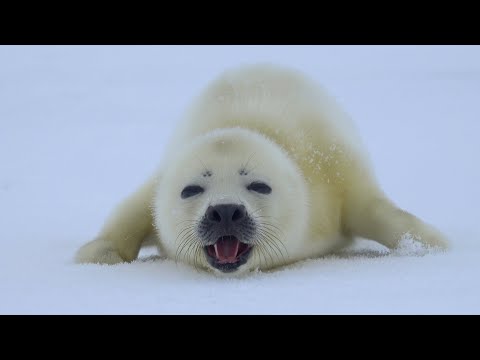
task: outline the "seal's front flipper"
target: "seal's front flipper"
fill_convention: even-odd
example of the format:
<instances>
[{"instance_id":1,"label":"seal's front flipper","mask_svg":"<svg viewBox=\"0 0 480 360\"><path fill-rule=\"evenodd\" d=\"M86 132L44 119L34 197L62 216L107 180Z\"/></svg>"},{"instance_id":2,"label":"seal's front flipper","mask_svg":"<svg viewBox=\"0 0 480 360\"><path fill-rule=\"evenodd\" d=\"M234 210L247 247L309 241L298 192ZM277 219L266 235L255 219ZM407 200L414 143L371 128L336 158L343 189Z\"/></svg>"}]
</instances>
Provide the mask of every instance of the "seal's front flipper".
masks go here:
<instances>
[{"instance_id":1,"label":"seal's front flipper","mask_svg":"<svg viewBox=\"0 0 480 360\"><path fill-rule=\"evenodd\" d=\"M137 258L141 245L154 231L153 226L152 203L154 196L156 180L159 177L155 176L150 179L131 195L120 204L113 213L96 239L86 244L79 249L76 254L75 259L76 263L98 263L113 264L121 262L130 262Z\"/></svg>"},{"instance_id":2,"label":"seal's front flipper","mask_svg":"<svg viewBox=\"0 0 480 360\"><path fill-rule=\"evenodd\" d=\"M398 247L402 239L408 237L417 241L431 248L448 249L448 242L444 236L437 230L430 225L424 222L415 216L399 208L383 196L380 195L376 197L350 199L350 203L345 208L345 230L353 235L376 241L392 249Z\"/></svg>"}]
</instances>

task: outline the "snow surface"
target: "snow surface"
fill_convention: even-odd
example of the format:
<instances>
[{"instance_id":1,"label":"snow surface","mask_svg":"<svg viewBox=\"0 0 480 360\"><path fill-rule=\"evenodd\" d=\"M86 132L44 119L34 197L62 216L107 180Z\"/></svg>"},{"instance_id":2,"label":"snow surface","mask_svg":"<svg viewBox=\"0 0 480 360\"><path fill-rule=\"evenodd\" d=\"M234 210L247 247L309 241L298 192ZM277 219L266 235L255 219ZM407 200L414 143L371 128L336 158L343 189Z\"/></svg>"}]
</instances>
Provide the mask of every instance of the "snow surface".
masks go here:
<instances>
[{"instance_id":1,"label":"snow surface","mask_svg":"<svg viewBox=\"0 0 480 360\"><path fill-rule=\"evenodd\" d=\"M84 46L0 46L0 226L2 230L0 264L0 313L33 314L205 314L377 314L480 313L479 171L480 140L480 46ZM135 263L110 266L72 264L72 257L78 247L95 236L111 209L127 194L135 189L156 167L172 128L184 108L206 83L227 67L253 62L271 62L299 68L319 81L333 94L352 116L370 152L380 183L397 204L436 226L450 237L454 249L445 254L424 254L411 244L389 255L381 245L363 240L339 256L305 261L274 272L253 274L239 279L218 278L155 256L153 250L142 251L142 258Z\"/></svg>"}]
</instances>

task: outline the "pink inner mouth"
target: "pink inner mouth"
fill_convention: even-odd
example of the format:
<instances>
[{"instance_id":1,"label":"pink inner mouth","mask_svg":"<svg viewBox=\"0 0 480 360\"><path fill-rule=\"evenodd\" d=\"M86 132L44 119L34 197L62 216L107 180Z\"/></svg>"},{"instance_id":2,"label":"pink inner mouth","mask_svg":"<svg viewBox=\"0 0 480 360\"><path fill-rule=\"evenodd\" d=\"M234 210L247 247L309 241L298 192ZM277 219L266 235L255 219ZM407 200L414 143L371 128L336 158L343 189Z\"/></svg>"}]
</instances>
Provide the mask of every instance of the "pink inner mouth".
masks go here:
<instances>
[{"instance_id":1,"label":"pink inner mouth","mask_svg":"<svg viewBox=\"0 0 480 360\"><path fill-rule=\"evenodd\" d=\"M250 246L246 244L240 242L236 237L232 236L221 236L214 245L207 246L207 250L209 255L215 258L221 264L230 263L234 263L238 261L240 256L247 252L250 248Z\"/></svg>"}]
</instances>

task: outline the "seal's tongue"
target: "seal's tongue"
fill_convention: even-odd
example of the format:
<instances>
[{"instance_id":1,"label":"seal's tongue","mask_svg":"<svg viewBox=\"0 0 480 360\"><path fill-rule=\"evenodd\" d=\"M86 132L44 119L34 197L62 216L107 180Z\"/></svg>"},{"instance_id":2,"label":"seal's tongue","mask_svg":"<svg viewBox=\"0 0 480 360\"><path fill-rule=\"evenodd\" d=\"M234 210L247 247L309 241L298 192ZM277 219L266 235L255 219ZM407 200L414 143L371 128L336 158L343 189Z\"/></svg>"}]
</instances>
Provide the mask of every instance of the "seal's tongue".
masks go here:
<instances>
[{"instance_id":1,"label":"seal's tongue","mask_svg":"<svg viewBox=\"0 0 480 360\"><path fill-rule=\"evenodd\" d=\"M240 243L235 237L231 236L224 236L217 241L214 246L215 252L217 258L220 263L232 263L236 262Z\"/></svg>"}]
</instances>

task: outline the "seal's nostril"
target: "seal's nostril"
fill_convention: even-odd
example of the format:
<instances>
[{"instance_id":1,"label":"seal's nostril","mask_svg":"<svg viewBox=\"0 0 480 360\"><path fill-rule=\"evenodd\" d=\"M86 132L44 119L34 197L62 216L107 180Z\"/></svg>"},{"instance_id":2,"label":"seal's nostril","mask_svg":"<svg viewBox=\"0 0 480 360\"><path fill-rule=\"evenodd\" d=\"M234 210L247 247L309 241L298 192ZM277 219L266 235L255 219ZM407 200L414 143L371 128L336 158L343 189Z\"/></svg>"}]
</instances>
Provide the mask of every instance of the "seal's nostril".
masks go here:
<instances>
[{"instance_id":1,"label":"seal's nostril","mask_svg":"<svg viewBox=\"0 0 480 360\"><path fill-rule=\"evenodd\" d=\"M239 210L238 209L236 210L235 211L232 216L232 220L235 221L236 221L242 217L242 215L241 215Z\"/></svg>"},{"instance_id":2,"label":"seal's nostril","mask_svg":"<svg viewBox=\"0 0 480 360\"><path fill-rule=\"evenodd\" d=\"M214 223L226 225L230 223L238 222L246 217L246 209L244 205L230 204L220 204L222 205L209 206L205 214L208 221Z\"/></svg>"},{"instance_id":3,"label":"seal's nostril","mask_svg":"<svg viewBox=\"0 0 480 360\"><path fill-rule=\"evenodd\" d=\"M209 220L213 222L220 223L222 219L221 215L219 213L215 207L210 206L207 210L206 215L208 220Z\"/></svg>"},{"instance_id":4,"label":"seal's nostril","mask_svg":"<svg viewBox=\"0 0 480 360\"><path fill-rule=\"evenodd\" d=\"M242 205L240 206L238 206L234 211L232 217L232 221L235 222L240 220L244 218L246 213L245 207Z\"/></svg>"}]
</instances>

